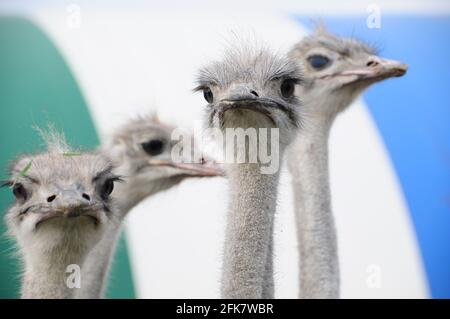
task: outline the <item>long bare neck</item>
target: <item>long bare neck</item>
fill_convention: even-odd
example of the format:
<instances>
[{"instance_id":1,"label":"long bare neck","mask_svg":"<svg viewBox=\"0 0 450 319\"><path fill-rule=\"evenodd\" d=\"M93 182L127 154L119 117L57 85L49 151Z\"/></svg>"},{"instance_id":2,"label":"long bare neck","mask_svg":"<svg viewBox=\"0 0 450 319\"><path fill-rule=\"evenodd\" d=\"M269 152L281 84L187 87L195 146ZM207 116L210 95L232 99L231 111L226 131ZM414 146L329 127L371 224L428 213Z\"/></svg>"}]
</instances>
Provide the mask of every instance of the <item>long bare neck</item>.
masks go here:
<instances>
[{"instance_id":1,"label":"long bare neck","mask_svg":"<svg viewBox=\"0 0 450 319\"><path fill-rule=\"evenodd\" d=\"M271 299L275 298L275 294L274 271L274 236L273 231L274 233L273 226L270 233L269 246L266 261L265 268L265 272L263 284L262 299Z\"/></svg>"},{"instance_id":2,"label":"long bare neck","mask_svg":"<svg viewBox=\"0 0 450 319\"><path fill-rule=\"evenodd\" d=\"M104 293L106 289L108 276L110 265L114 255L117 240L121 228L119 224L107 230L104 236L88 255L82 269L82 277L83 279L81 288L76 293L76 298L87 299L100 299L104 297Z\"/></svg>"},{"instance_id":3,"label":"long bare neck","mask_svg":"<svg viewBox=\"0 0 450 319\"><path fill-rule=\"evenodd\" d=\"M86 260L83 268L84 284L77 294L77 297L87 299L99 299L104 297L104 293L107 287L108 274L111 262L114 256L117 240L119 236L123 220L130 211L144 199L160 191L170 188L172 184L163 180L158 181L158 187L156 184L145 180L137 180L129 177L125 183L121 184L117 184L114 191L115 201L120 214L120 218L116 224L109 228L102 239L89 254Z\"/></svg>"},{"instance_id":4,"label":"long bare neck","mask_svg":"<svg viewBox=\"0 0 450 319\"><path fill-rule=\"evenodd\" d=\"M310 128L299 134L288 155L289 169L292 175L294 195L294 208L296 216L297 232L299 242L300 268L300 298L339 298L339 269L337 249L337 239L334 219L331 208L331 201L329 179L328 144L329 133L332 122L311 119Z\"/></svg>"},{"instance_id":5,"label":"long bare neck","mask_svg":"<svg viewBox=\"0 0 450 319\"><path fill-rule=\"evenodd\" d=\"M22 285L21 297L27 299L70 299L74 297L79 287L77 283L79 272L77 272L83 263L85 254L82 249L78 250L77 247L70 247L62 245L43 254L32 253L25 256L25 266Z\"/></svg>"},{"instance_id":6,"label":"long bare neck","mask_svg":"<svg viewBox=\"0 0 450 319\"><path fill-rule=\"evenodd\" d=\"M271 240L276 203L279 173L269 174L261 174L259 164L229 164L227 168L230 197L227 220L224 255L222 283L222 297L227 298L262 298L266 264L269 257L269 247Z\"/></svg>"},{"instance_id":7,"label":"long bare neck","mask_svg":"<svg viewBox=\"0 0 450 319\"><path fill-rule=\"evenodd\" d=\"M151 182L142 183L141 181L133 179L134 178L130 177L123 183L118 183L114 190L117 205L120 212L122 216L125 216L136 206L144 199L152 194L151 189L152 185Z\"/></svg>"},{"instance_id":8,"label":"long bare neck","mask_svg":"<svg viewBox=\"0 0 450 319\"><path fill-rule=\"evenodd\" d=\"M81 288L77 293L77 298L90 299L103 299L107 284L110 266L115 253L117 240L119 236L123 220L128 213L139 203L145 198L151 195L153 192L151 183L147 183L147 187L140 187L136 184L140 182L128 177L125 183L118 183L114 190L115 202L120 213L120 219L110 226L101 240L88 255L82 270L84 280ZM123 175L128 176L127 171ZM130 185L133 185L133 189L130 189Z\"/></svg>"}]
</instances>

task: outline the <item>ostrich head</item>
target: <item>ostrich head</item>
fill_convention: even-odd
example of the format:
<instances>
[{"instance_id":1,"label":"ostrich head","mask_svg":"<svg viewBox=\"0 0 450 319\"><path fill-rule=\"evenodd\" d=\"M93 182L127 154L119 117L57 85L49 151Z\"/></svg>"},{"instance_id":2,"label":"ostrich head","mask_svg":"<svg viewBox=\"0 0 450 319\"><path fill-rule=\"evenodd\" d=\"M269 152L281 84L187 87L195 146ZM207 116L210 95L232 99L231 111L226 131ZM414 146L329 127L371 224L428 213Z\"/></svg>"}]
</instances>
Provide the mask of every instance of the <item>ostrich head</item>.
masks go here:
<instances>
[{"instance_id":1,"label":"ostrich head","mask_svg":"<svg viewBox=\"0 0 450 319\"><path fill-rule=\"evenodd\" d=\"M29 254L38 256L43 252L50 252L58 249L63 255L67 250L72 253L85 252L100 240L108 224L117 222L117 211L114 205L114 201L111 197L115 182L120 180L114 172L110 161L102 155L91 153L74 153L66 148L50 147L48 151L40 154L23 156L13 163L10 170L10 179L4 183L4 187L9 185L16 199L6 215L6 221L11 235L17 239L19 246ZM61 248L70 246L69 250Z\"/></svg>"},{"instance_id":2,"label":"ostrich head","mask_svg":"<svg viewBox=\"0 0 450 319\"><path fill-rule=\"evenodd\" d=\"M203 157L193 158L202 152L192 150L189 154L185 154L186 160L182 163L172 160L172 152L179 142L172 139L172 132L176 128L163 123L154 115L137 118L128 122L117 130L110 141L103 146L103 150L114 162L117 167L117 172L126 179L127 183L120 184L114 193L122 209L128 210L147 197L171 187L190 177L211 177L224 174L216 163Z\"/></svg>"},{"instance_id":3,"label":"ostrich head","mask_svg":"<svg viewBox=\"0 0 450 319\"><path fill-rule=\"evenodd\" d=\"M300 83L301 75L297 64L285 57L281 57L273 54L268 50L244 47L229 49L222 60L211 63L200 70L196 90L202 91L207 104L207 126L224 130L228 128L280 128L280 144L288 144L300 122L298 111L299 102L294 93L296 84Z\"/></svg>"},{"instance_id":4,"label":"ostrich head","mask_svg":"<svg viewBox=\"0 0 450 319\"><path fill-rule=\"evenodd\" d=\"M305 111L310 116L322 117L332 120L338 113L342 111L366 88L372 84L388 78L401 76L405 74L407 66L399 62L378 57L370 47L354 39L337 37L327 32L323 26L319 24L313 34L304 38L290 51L289 56L304 65L304 85L298 88L297 94L301 96Z\"/></svg>"}]
</instances>

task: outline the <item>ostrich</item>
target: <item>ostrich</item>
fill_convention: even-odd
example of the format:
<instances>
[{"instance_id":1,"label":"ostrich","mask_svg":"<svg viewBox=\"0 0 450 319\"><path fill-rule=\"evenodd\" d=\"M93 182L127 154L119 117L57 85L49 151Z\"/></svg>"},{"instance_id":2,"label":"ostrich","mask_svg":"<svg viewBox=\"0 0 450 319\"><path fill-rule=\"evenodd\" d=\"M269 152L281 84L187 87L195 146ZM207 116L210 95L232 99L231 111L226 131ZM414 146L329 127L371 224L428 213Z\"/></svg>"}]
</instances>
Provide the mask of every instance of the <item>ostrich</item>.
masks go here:
<instances>
[{"instance_id":1,"label":"ostrich","mask_svg":"<svg viewBox=\"0 0 450 319\"><path fill-rule=\"evenodd\" d=\"M5 186L10 186L15 197L15 201L6 214L6 221L9 232L17 241L24 265L21 298L74 298L80 268L88 254L108 231L119 223L119 214L111 195L115 182L121 179L116 175L110 161L104 155L93 153L73 153L63 140L52 139L48 144L47 152L33 155L22 156L12 166L9 180L4 183ZM70 272L74 272L74 281L71 286Z\"/></svg>"},{"instance_id":2,"label":"ostrich","mask_svg":"<svg viewBox=\"0 0 450 319\"><path fill-rule=\"evenodd\" d=\"M122 183L117 186L114 193L121 211L124 215L144 199L154 194L168 189L186 179L192 177L212 177L224 174L215 162L202 156L194 159L194 155L201 154L197 149L182 155L184 163L176 162L171 157L179 141L172 140L172 134L176 127L162 122L155 114L134 118L118 128L109 140L101 146L100 151L108 155L117 165L117 172L127 178L127 183ZM193 143L193 136L183 136Z\"/></svg>"},{"instance_id":3,"label":"ostrich","mask_svg":"<svg viewBox=\"0 0 450 319\"><path fill-rule=\"evenodd\" d=\"M187 158L192 154L186 154L186 162L193 160L198 163L176 163L171 159L171 154L177 143L170 138L175 127L164 124L154 114L129 121L117 129L112 138L101 147L100 151L112 159L116 167L116 171L127 181L117 185L113 193L118 207L120 222L124 219L130 210L144 199L157 193L168 189L178 184L185 179L193 177L209 177L222 175L221 169L213 162L204 158L194 159ZM121 222L114 228L110 228L108 232L89 255L83 268L84 282L77 296L79 298L102 298L110 262L114 251L116 240L120 231ZM201 152L194 152L195 155Z\"/></svg>"},{"instance_id":4,"label":"ostrich","mask_svg":"<svg viewBox=\"0 0 450 319\"><path fill-rule=\"evenodd\" d=\"M402 76L407 71L407 66L399 62L379 58L370 47L353 39L339 38L328 33L323 26L317 26L315 33L303 39L289 53L290 57L304 65L304 83L296 93L301 96L307 121L304 128L292 145L288 153L288 165L292 178L294 192L297 232L301 265L300 274L300 298L339 298L339 270L336 231L331 206L328 166L328 141L331 128L337 115L346 109L361 92L372 84L391 77Z\"/></svg>"},{"instance_id":5,"label":"ostrich","mask_svg":"<svg viewBox=\"0 0 450 319\"><path fill-rule=\"evenodd\" d=\"M284 57L278 57L265 49L243 48L232 48L226 52L224 59L210 64L201 69L197 80L198 84L196 90L202 91L205 99L208 103L206 120L208 127L219 131L227 136L225 142L227 149L234 141L234 137L229 138L228 134L239 128L250 134L241 138L241 143L232 147L248 159L256 153L252 151L251 131L257 131L259 148L270 147L273 155L279 159L299 128L298 100L294 94L295 85L300 82L300 72L296 63ZM268 173L263 171L263 162L259 151L256 160L239 162L235 157L225 165L229 183L229 199L224 249L221 293L223 298L273 298L273 274L265 269L271 270L272 258L269 252L271 243L279 177L279 170ZM271 133L271 139L266 143L262 137L264 129ZM275 131L279 132L279 139L272 140ZM250 141L245 142L247 136Z\"/></svg>"}]
</instances>

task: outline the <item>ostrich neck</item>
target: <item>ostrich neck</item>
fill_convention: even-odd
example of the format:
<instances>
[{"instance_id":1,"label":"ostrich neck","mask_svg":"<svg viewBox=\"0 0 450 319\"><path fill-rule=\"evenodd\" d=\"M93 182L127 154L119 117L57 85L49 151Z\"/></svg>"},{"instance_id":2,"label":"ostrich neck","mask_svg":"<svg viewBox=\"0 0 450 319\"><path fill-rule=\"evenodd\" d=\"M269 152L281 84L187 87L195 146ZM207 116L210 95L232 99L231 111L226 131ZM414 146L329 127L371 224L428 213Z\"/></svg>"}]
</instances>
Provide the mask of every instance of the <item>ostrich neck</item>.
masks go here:
<instances>
[{"instance_id":1,"label":"ostrich neck","mask_svg":"<svg viewBox=\"0 0 450 319\"><path fill-rule=\"evenodd\" d=\"M300 297L307 298L339 298L339 272L337 250L337 240L335 226L331 208L331 199L329 181L328 140L332 121L317 121L312 123L310 130L306 130L299 135L293 145L288 158L289 167L292 177L294 196L294 208L296 216L297 232L299 242L300 258Z\"/></svg>"},{"instance_id":2,"label":"ostrich neck","mask_svg":"<svg viewBox=\"0 0 450 319\"><path fill-rule=\"evenodd\" d=\"M118 184L114 191L115 200L117 208L120 213L119 222L108 229L106 233L99 243L94 247L87 257L82 270L83 276L83 284L77 293L77 298L88 299L99 299L104 297L104 293L107 286L108 275L111 262L114 256L117 240L119 236L123 220L130 211L153 191L151 182L147 187L136 187L137 181L134 179L129 179L126 184ZM129 184L134 185L133 189L130 189Z\"/></svg>"},{"instance_id":3,"label":"ostrich neck","mask_svg":"<svg viewBox=\"0 0 450 319\"><path fill-rule=\"evenodd\" d=\"M149 196L150 189L152 185L149 182L147 188L141 183L136 182L133 178L129 178L126 183L118 184L115 188L114 193L116 197L116 203L120 212L122 216L126 216L131 209L138 205L142 200ZM134 185L131 189L130 184Z\"/></svg>"},{"instance_id":4,"label":"ostrich neck","mask_svg":"<svg viewBox=\"0 0 450 319\"><path fill-rule=\"evenodd\" d=\"M133 178L128 178L127 183L118 184L114 191L115 202L120 213L118 223L109 228L102 239L93 249L89 254L86 260L83 268L84 284L77 294L77 298L96 299L103 298L108 279L109 267L114 256L117 240L120 234L121 227L123 220L132 209L136 206L144 199L164 190L168 189L183 179L181 176L170 179L163 179L150 181L146 179ZM129 172L125 172L124 176L131 175Z\"/></svg>"},{"instance_id":5,"label":"ostrich neck","mask_svg":"<svg viewBox=\"0 0 450 319\"><path fill-rule=\"evenodd\" d=\"M99 299L104 297L109 270L109 266L113 257L115 251L117 239L120 233L121 226L120 224L107 230L106 234L88 255L82 269L82 275L83 277L81 289L76 292L76 298L87 299Z\"/></svg>"},{"instance_id":6,"label":"ostrich neck","mask_svg":"<svg viewBox=\"0 0 450 319\"><path fill-rule=\"evenodd\" d=\"M227 298L262 298L265 272L271 240L276 203L279 173L271 174L261 174L259 164L228 164L227 171L229 179L230 198L227 221L225 241L222 286L222 297Z\"/></svg>"},{"instance_id":7,"label":"ostrich neck","mask_svg":"<svg viewBox=\"0 0 450 319\"><path fill-rule=\"evenodd\" d=\"M63 247L53 249L48 253L37 255L37 253L28 254L25 258L25 270L23 278L21 297L27 299L68 299L73 298L78 289L73 280L77 280L77 270L72 268L68 268L69 265L75 265L72 267L81 267L84 261L85 254L80 250Z\"/></svg>"},{"instance_id":8,"label":"ostrich neck","mask_svg":"<svg viewBox=\"0 0 450 319\"><path fill-rule=\"evenodd\" d=\"M163 191L167 190L183 181L187 177L184 175L177 175L169 177L161 177L158 179L150 179L147 177L132 176L133 172L125 172L123 176L129 176L124 183L117 184L114 190L113 196L115 197L115 201L122 218L123 218L136 206L145 199Z\"/></svg>"}]
</instances>

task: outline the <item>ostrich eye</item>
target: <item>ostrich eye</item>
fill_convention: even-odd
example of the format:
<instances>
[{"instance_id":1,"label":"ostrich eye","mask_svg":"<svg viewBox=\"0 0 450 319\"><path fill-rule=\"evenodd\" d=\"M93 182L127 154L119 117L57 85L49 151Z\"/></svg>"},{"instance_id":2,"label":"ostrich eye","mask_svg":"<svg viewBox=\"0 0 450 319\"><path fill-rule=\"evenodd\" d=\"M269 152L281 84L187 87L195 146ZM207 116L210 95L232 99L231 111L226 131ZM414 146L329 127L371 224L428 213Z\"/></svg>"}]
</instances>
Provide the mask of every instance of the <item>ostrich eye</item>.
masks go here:
<instances>
[{"instance_id":1,"label":"ostrich eye","mask_svg":"<svg viewBox=\"0 0 450 319\"><path fill-rule=\"evenodd\" d=\"M104 200L106 200L112 192L114 188L114 179L107 179L103 184L100 190L100 197Z\"/></svg>"},{"instance_id":2,"label":"ostrich eye","mask_svg":"<svg viewBox=\"0 0 450 319\"><path fill-rule=\"evenodd\" d=\"M25 201L28 197L27 191L26 190L24 186L20 183L15 183L13 187L13 193L16 198L16 199L23 200Z\"/></svg>"},{"instance_id":3,"label":"ostrich eye","mask_svg":"<svg viewBox=\"0 0 450 319\"><path fill-rule=\"evenodd\" d=\"M309 63L314 69L319 70L324 68L328 65L330 61L329 58L326 57L321 55L313 55L309 57L307 59Z\"/></svg>"},{"instance_id":4,"label":"ostrich eye","mask_svg":"<svg viewBox=\"0 0 450 319\"><path fill-rule=\"evenodd\" d=\"M282 83L280 88L282 96L285 98L290 98L294 94L295 88L295 81L291 79L285 79Z\"/></svg>"},{"instance_id":5,"label":"ostrich eye","mask_svg":"<svg viewBox=\"0 0 450 319\"><path fill-rule=\"evenodd\" d=\"M144 151L149 155L153 156L158 155L162 153L164 149L164 143L162 140L156 139L154 140L150 140L141 144Z\"/></svg>"},{"instance_id":6,"label":"ostrich eye","mask_svg":"<svg viewBox=\"0 0 450 319\"><path fill-rule=\"evenodd\" d=\"M213 94L210 88L204 88L203 90L203 94L205 99L208 103L212 103L214 98Z\"/></svg>"}]
</instances>

